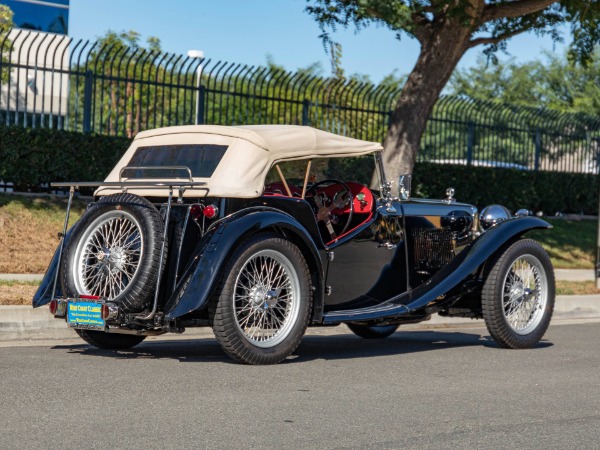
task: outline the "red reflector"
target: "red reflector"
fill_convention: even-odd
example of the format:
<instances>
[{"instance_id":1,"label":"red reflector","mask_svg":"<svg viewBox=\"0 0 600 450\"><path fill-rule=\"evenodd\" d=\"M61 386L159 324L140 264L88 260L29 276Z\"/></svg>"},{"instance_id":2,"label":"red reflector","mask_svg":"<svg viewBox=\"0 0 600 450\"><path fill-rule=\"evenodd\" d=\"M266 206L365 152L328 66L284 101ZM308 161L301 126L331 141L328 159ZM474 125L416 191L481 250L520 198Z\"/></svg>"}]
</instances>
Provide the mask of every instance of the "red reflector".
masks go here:
<instances>
[{"instance_id":1,"label":"red reflector","mask_svg":"<svg viewBox=\"0 0 600 450\"><path fill-rule=\"evenodd\" d=\"M58 302L56 299L52 299L49 305L50 314L55 315L57 311L58 307Z\"/></svg>"},{"instance_id":2,"label":"red reflector","mask_svg":"<svg viewBox=\"0 0 600 450\"><path fill-rule=\"evenodd\" d=\"M108 306L105 304L103 304L101 310L101 316L103 320L106 320L108 317L110 313Z\"/></svg>"},{"instance_id":3,"label":"red reflector","mask_svg":"<svg viewBox=\"0 0 600 450\"><path fill-rule=\"evenodd\" d=\"M203 213L206 218L211 219L212 219L217 216L218 212L218 208L214 205L209 205L204 208Z\"/></svg>"},{"instance_id":4,"label":"red reflector","mask_svg":"<svg viewBox=\"0 0 600 450\"><path fill-rule=\"evenodd\" d=\"M79 295L79 299L86 299L97 300L101 298L99 296L89 295Z\"/></svg>"},{"instance_id":5,"label":"red reflector","mask_svg":"<svg viewBox=\"0 0 600 450\"><path fill-rule=\"evenodd\" d=\"M190 214L191 214L193 218L197 219L201 217L202 213L202 206L198 204L195 204L191 206L190 210Z\"/></svg>"}]
</instances>

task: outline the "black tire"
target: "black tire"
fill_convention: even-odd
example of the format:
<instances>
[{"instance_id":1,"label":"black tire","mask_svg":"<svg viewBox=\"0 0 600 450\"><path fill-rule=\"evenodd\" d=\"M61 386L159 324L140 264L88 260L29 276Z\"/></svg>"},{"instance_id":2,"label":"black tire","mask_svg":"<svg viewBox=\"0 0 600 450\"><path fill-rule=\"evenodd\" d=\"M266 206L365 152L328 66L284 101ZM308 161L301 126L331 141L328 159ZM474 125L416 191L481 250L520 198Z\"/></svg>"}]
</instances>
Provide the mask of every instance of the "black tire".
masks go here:
<instances>
[{"instance_id":1,"label":"black tire","mask_svg":"<svg viewBox=\"0 0 600 450\"><path fill-rule=\"evenodd\" d=\"M126 193L106 196L90 206L77 224L67 244L61 270L61 280L63 292L70 297L80 294L95 295L118 304L125 313L140 312L152 303L159 270L159 263L163 238L164 225L160 213L147 199L131 194ZM167 245L165 245L165 260L167 255Z\"/></svg>"},{"instance_id":2,"label":"black tire","mask_svg":"<svg viewBox=\"0 0 600 450\"><path fill-rule=\"evenodd\" d=\"M553 313L555 298L555 281L553 268L549 256L537 241L522 238L503 250L490 261L482 292L482 310L487 329L498 345L505 348L522 349L534 347L541 339L547 330Z\"/></svg>"},{"instance_id":3,"label":"black tire","mask_svg":"<svg viewBox=\"0 0 600 450\"><path fill-rule=\"evenodd\" d=\"M359 337L366 339L383 339L388 337L395 333L398 328L400 324L390 325L370 326L361 324L349 323L348 322L347 326L353 333Z\"/></svg>"},{"instance_id":4,"label":"black tire","mask_svg":"<svg viewBox=\"0 0 600 450\"><path fill-rule=\"evenodd\" d=\"M76 329L77 334L86 342L91 345L100 349L117 350L123 350L131 348L142 342L147 337L142 335L118 334L111 334L100 331Z\"/></svg>"},{"instance_id":5,"label":"black tire","mask_svg":"<svg viewBox=\"0 0 600 450\"><path fill-rule=\"evenodd\" d=\"M261 234L246 241L235 251L225 269L222 282L213 303L212 318L213 331L220 345L227 354L238 361L249 364L276 364L288 357L299 345L307 326L312 306L312 292L308 267L298 247L292 243L273 234Z\"/></svg>"}]
</instances>

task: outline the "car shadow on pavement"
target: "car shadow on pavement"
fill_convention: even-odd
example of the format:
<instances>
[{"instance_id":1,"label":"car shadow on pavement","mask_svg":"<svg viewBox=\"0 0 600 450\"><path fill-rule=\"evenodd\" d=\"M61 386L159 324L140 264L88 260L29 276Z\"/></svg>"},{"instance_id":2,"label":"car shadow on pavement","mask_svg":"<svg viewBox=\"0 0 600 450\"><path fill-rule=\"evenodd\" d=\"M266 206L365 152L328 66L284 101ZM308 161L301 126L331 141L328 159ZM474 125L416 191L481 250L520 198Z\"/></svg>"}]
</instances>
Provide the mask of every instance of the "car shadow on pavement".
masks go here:
<instances>
[{"instance_id":1,"label":"car shadow on pavement","mask_svg":"<svg viewBox=\"0 0 600 450\"><path fill-rule=\"evenodd\" d=\"M483 347L501 349L490 336L474 333L435 331L411 331L409 332L398 332L386 339L380 340L363 339L350 335L340 335L324 337L312 336L305 337L296 353L301 360L323 359L330 360L372 357L427 352L462 347ZM552 346L552 343L542 340L533 349L539 349Z\"/></svg>"},{"instance_id":2,"label":"car shadow on pavement","mask_svg":"<svg viewBox=\"0 0 600 450\"><path fill-rule=\"evenodd\" d=\"M490 336L473 333L438 331L409 331L396 333L387 339L377 340L362 339L350 334L326 335L309 335L304 337L299 347L284 363L296 363L317 360L337 360L417 353L463 347L484 347L501 349ZM235 364L221 349L215 339L205 338L189 340L147 341L131 349L125 350L104 350L95 348L85 344L56 346L52 349L65 350L74 354L122 359L173 359L182 362L201 362L216 361ZM541 349L553 346L551 342L543 340L533 349Z\"/></svg>"}]
</instances>

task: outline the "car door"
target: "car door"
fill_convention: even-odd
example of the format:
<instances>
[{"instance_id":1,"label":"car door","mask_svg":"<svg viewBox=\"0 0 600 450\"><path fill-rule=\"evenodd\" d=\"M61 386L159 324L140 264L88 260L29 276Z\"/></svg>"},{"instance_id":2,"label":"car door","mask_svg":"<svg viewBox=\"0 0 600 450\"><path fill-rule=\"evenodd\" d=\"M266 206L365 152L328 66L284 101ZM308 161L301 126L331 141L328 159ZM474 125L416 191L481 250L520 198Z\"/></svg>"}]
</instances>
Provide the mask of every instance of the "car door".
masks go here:
<instances>
[{"instance_id":1,"label":"car door","mask_svg":"<svg viewBox=\"0 0 600 450\"><path fill-rule=\"evenodd\" d=\"M378 201L373 219L345 239L334 245L330 245L326 281L328 295L325 300L326 305L333 306L353 302L361 298L367 301L382 301L407 290L406 248L400 204L387 205Z\"/></svg>"}]
</instances>

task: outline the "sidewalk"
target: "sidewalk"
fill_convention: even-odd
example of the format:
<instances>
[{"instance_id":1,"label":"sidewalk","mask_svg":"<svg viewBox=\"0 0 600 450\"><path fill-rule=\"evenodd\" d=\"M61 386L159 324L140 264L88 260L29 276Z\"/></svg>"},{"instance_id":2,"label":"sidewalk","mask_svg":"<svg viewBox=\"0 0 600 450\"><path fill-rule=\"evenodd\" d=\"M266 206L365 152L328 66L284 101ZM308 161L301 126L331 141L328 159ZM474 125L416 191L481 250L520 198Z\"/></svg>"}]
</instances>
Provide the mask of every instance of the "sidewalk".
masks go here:
<instances>
[{"instance_id":1,"label":"sidewalk","mask_svg":"<svg viewBox=\"0 0 600 450\"><path fill-rule=\"evenodd\" d=\"M555 276L557 280L572 281L591 281L595 280L595 273L593 269L555 269ZM0 280L5 281L37 281L43 279L43 274L0 274Z\"/></svg>"},{"instance_id":2,"label":"sidewalk","mask_svg":"<svg viewBox=\"0 0 600 450\"><path fill-rule=\"evenodd\" d=\"M47 307L33 308L29 306L0 306L0 346L33 345L48 345L41 343L46 341L67 340L76 338L74 332L67 327L64 320L55 319L50 314ZM583 296L557 296L553 318L553 324L566 323L570 321L595 321L600 320L600 295L585 295ZM401 326L401 330L446 328L470 326L477 326L484 327L484 321L465 318L447 318L434 314L430 320L418 324ZM191 328L182 335L168 334L158 338L177 338L184 339L213 337L212 330L208 328ZM350 333L344 325L340 327L320 327L309 329L311 334L331 334Z\"/></svg>"}]
</instances>

